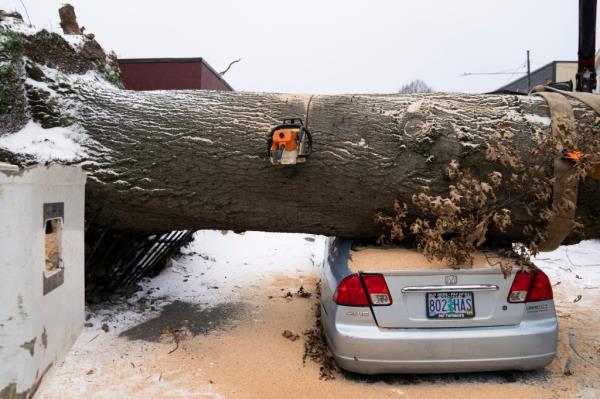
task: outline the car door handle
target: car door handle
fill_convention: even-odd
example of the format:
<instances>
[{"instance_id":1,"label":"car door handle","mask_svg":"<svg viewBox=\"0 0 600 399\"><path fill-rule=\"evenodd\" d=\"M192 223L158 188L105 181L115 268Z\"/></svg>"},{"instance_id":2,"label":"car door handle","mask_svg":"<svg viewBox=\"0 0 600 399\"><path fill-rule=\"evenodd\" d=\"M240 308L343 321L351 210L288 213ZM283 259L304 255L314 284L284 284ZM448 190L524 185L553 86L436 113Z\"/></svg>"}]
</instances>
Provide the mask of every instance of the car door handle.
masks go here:
<instances>
[{"instance_id":1,"label":"car door handle","mask_svg":"<svg viewBox=\"0 0 600 399\"><path fill-rule=\"evenodd\" d=\"M469 291L496 291L500 289L497 285L485 284L475 284L473 285L455 285L449 286L445 285L419 286L408 286L401 289L401 293L413 293L436 292L446 292Z\"/></svg>"}]
</instances>

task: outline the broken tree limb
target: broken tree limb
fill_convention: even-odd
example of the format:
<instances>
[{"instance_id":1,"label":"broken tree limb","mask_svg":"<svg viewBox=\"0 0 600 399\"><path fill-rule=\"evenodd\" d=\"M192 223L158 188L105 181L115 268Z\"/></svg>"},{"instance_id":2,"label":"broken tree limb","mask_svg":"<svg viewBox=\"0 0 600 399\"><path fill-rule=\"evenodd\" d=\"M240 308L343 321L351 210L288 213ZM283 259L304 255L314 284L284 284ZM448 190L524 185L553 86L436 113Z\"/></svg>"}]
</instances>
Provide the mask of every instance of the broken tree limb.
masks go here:
<instances>
[{"instance_id":1,"label":"broken tree limb","mask_svg":"<svg viewBox=\"0 0 600 399\"><path fill-rule=\"evenodd\" d=\"M376 238L380 230L373 217L377 211L390 209L395 199L408 204L422 186L428 186L431 194L447 195L450 182L446 170L452 159L482 179L499 168L486 158L489 137L500 130L510 133L514 147L524 155L543 137L550 133L548 106L540 99L516 96L450 94L396 95L314 95L307 111L310 96L263 93L184 91L135 92L71 75L66 78L51 76L47 69L38 84L24 84L28 98L39 102L31 116L41 122L65 115L71 130L82 132L80 157L56 162L79 163L88 173L87 208L100 224L123 230L150 233L181 229L218 229L299 232L354 237ZM307 116L315 150L305 164L286 167L273 167L266 158L268 131L286 118ZM486 236L495 240L517 241L522 239L525 225L537 222L537 217L527 213L522 199L499 191L498 202L511 213L512 224L505 232L489 229ZM584 219L583 237L600 237L600 214L595 206L600 198L599 181L587 180L580 187L577 216ZM595 127L593 112L573 102L576 119ZM56 101L50 111L38 105L45 86ZM47 58L38 55L31 70L57 54L46 49ZM5 152L2 160L18 161L22 154ZM64 63L68 66L88 66L88 59ZM409 208L409 219L419 216L419 212ZM33 38L22 37L26 49ZM61 62L56 62L51 67L61 71Z\"/></svg>"},{"instance_id":2,"label":"broken tree limb","mask_svg":"<svg viewBox=\"0 0 600 399\"><path fill-rule=\"evenodd\" d=\"M64 33L68 35L78 35L82 34L82 33L77 21L74 8L71 4L66 4L59 8L60 25Z\"/></svg>"}]
</instances>

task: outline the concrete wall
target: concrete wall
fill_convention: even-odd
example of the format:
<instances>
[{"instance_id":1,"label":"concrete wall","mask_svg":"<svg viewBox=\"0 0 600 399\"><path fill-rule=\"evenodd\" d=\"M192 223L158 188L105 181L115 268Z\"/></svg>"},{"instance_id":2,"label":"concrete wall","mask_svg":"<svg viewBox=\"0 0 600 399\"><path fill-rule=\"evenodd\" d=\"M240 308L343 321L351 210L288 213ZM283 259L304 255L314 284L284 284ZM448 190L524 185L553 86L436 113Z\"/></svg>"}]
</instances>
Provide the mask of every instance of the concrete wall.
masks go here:
<instances>
[{"instance_id":1,"label":"concrete wall","mask_svg":"<svg viewBox=\"0 0 600 399\"><path fill-rule=\"evenodd\" d=\"M60 166L39 166L15 171L5 164L0 164L0 399L31 397L44 376L52 366L61 360L81 332L84 321L84 198L85 174L80 168ZM46 256L45 252L46 238L44 213L58 217L62 213L59 203L63 203L62 254L62 270L52 275L53 279L47 279L45 273Z\"/></svg>"}]
</instances>

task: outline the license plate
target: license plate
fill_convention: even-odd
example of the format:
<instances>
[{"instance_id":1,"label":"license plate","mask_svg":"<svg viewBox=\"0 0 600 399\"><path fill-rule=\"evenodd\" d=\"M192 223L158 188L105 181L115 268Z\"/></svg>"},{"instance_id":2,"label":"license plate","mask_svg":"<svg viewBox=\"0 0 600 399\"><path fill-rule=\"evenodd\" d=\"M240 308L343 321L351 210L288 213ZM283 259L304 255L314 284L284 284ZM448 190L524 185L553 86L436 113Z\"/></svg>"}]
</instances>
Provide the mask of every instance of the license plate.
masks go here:
<instances>
[{"instance_id":1,"label":"license plate","mask_svg":"<svg viewBox=\"0 0 600 399\"><path fill-rule=\"evenodd\" d=\"M434 319L444 319L467 318L471 318L475 316L474 297L472 292L442 292L440 293L426 293L426 299L427 317Z\"/></svg>"}]
</instances>

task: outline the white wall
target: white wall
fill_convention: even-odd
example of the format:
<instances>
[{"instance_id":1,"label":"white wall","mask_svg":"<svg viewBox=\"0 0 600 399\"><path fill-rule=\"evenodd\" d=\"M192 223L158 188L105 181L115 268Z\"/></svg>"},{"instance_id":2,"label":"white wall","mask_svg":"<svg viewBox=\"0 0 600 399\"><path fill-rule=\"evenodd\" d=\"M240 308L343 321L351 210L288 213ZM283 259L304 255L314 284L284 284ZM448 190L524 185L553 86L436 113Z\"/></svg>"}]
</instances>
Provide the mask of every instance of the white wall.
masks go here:
<instances>
[{"instance_id":1,"label":"white wall","mask_svg":"<svg viewBox=\"0 0 600 399\"><path fill-rule=\"evenodd\" d=\"M576 75L578 67L578 63L561 63L559 61L556 65L556 77L555 81L558 82L569 81L570 79L575 87L576 81Z\"/></svg>"},{"instance_id":2,"label":"white wall","mask_svg":"<svg viewBox=\"0 0 600 399\"><path fill-rule=\"evenodd\" d=\"M55 165L49 167L40 166L14 171L0 163L0 399L11 397L29 397L51 366L61 360L81 332L84 321L84 198L85 174L80 168ZM62 256L64 267L64 282L44 296L43 289L45 258L45 238L43 204L64 202L64 221L62 235Z\"/></svg>"},{"instance_id":3,"label":"white wall","mask_svg":"<svg viewBox=\"0 0 600 399\"><path fill-rule=\"evenodd\" d=\"M578 69L578 65L576 62L568 63L564 63L558 62L556 65L556 82L562 82L572 80L574 89L576 84L576 74ZM600 87L600 75L597 78L597 92Z\"/></svg>"}]
</instances>

